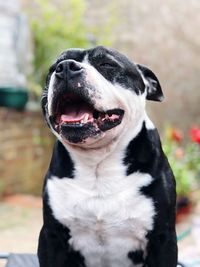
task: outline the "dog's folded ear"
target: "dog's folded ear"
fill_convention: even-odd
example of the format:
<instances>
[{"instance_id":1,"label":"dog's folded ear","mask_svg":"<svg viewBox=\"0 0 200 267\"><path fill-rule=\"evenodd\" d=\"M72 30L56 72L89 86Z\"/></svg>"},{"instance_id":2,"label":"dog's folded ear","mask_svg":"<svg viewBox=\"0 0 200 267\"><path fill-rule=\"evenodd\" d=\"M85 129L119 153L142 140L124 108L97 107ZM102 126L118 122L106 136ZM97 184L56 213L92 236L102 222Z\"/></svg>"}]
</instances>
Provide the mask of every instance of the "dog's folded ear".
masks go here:
<instances>
[{"instance_id":1,"label":"dog's folded ear","mask_svg":"<svg viewBox=\"0 0 200 267\"><path fill-rule=\"evenodd\" d=\"M163 92L162 91L161 86L156 76L151 70L146 67L142 65L137 64L138 69L142 77L146 87L147 94L146 99L156 101L162 101L164 98Z\"/></svg>"}]
</instances>

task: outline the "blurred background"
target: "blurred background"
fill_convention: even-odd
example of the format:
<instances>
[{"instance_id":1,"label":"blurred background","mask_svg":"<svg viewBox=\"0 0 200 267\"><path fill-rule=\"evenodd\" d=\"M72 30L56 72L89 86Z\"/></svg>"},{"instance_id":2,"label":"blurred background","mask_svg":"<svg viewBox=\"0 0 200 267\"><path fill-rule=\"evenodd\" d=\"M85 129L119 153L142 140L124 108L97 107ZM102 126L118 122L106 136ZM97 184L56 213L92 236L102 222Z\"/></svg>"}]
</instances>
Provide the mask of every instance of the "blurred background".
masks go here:
<instances>
[{"instance_id":1,"label":"blurred background","mask_svg":"<svg viewBox=\"0 0 200 267\"><path fill-rule=\"evenodd\" d=\"M200 39L199 31L200 23L200 0L151 0L147 1L127 0L28 0L0 0L0 217L0 252L36 252L38 233L42 223L41 216L41 202L40 197L42 189L43 178L48 167L54 140L42 117L40 107L40 96L49 67L63 50L72 47L88 48L99 44L115 48L124 53L136 62L147 66L154 71L159 79L165 95L164 103L147 102L147 108L151 118L160 131L163 143L163 147L171 164L177 180L178 203L177 208L177 227L180 251L179 258L189 266L200 266L200 242L198 238L200 231L200 162Z\"/></svg>"}]
</instances>

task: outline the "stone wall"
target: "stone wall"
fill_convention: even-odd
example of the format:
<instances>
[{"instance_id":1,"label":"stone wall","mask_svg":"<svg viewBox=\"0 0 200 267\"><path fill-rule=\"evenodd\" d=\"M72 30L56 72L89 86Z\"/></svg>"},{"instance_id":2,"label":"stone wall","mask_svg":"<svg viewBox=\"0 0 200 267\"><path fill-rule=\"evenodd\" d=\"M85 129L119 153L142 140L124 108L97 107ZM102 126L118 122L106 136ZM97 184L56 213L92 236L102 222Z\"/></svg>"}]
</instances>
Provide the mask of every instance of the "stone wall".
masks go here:
<instances>
[{"instance_id":1,"label":"stone wall","mask_svg":"<svg viewBox=\"0 0 200 267\"><path fill-rule=\"evenodd\" d=\"M41 112L31 112L27 111L23 112L19 112L14 110L8 110L4 108L0 108L0 196L12 193L26 193L41 194L43 178L47 169L52 151L53 138L40 113Z\"/></svg>"}]
</instances>

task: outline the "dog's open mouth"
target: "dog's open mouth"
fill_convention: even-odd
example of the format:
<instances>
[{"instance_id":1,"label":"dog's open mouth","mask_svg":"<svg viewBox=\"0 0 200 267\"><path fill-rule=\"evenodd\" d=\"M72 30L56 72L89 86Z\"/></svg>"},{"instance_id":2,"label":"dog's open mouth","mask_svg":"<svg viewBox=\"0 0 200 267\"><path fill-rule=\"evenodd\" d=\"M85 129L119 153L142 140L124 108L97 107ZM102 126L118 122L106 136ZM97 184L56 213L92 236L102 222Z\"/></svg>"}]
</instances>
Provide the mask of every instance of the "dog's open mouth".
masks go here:
<instances>
[{"instance_id":1,"label":"dog's open mouth","mask_svg":"<svg viewBox=\"0 0 200 267\"><path fill-rule=\"evenodd\" d=\"M65 131L69 131L73 129L73 131L78 130L84 129L88 131L88 128L90 128L90 135L94 135L95 132L104 131L110 130L120 124L122 120L124 113L122 109L118 108L112 109L105 111L99 111L94 108L92 104L88 103L89 102L82 97L73 93L66 93L58 98L54 106L53 115L51 119L53 122L55 130L58 132L62 131L65 127Z\"/></svg>"}]
</instances>

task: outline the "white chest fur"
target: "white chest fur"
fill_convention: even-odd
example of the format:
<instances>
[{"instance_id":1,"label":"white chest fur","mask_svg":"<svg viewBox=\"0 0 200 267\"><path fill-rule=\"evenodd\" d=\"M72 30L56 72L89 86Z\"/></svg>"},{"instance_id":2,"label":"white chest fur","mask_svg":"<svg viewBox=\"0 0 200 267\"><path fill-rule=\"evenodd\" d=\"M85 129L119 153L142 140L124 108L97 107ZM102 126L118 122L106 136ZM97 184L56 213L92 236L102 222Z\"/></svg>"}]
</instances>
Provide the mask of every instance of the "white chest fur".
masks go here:
<instances>
[{"instance_id":1,"label":"white chest fur","mask_svg":"<svg viewBox=\"0 0 200 267\"><path fill-rule=\"evenodd\" d=\"M88 267L130 267L134 266L128 256L128 252L141 249L145 250L147 242L145 237L148 230L151 230L153 226L154 206L151 199L149 199L140 193L140 187L150 184L152 177L147 174L135 173L125 177L122 166L114 169L109 164L109 168L105 166L102 175L95 176L91 168L78 168L83 170L76 173L75 179L51 177L47 184L50 205L57 220L70 229L71 238L70 243L75 250L79 250L85 258L86 263Z\"/></svg>"}]
</instances>

